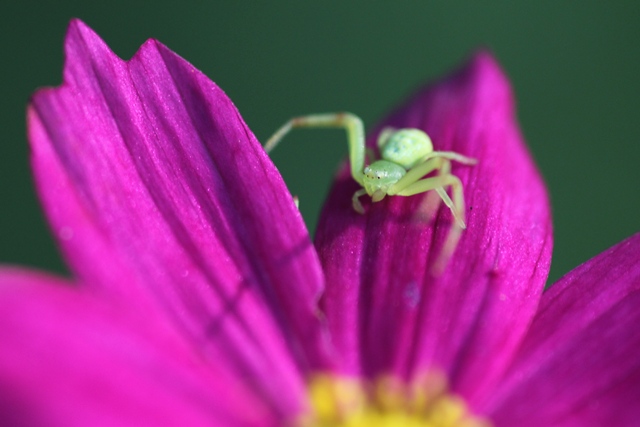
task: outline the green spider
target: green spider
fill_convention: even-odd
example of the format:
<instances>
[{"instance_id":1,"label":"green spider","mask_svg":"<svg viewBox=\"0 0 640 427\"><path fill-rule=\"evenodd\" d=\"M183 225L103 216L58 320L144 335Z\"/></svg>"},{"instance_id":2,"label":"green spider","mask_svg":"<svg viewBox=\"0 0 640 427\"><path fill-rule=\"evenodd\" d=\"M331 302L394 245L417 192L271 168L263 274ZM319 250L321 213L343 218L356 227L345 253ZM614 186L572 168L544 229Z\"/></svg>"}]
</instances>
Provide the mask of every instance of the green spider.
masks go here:
<instances>
[{"instance_id":1,"label":"green spider","mask_svg":"<svg viewBox=\"0 0 640 427\"><path fill-rule=\"evenodd\" d=\"M363 187L354 193L352 200L354 210L364 215L364 209L359 198L365 194L371 196L373 202L379 202L386 196L409 196L435 190L452 213L460 230L465 228L465 209L462 185L458 177L450 173L452 160L467 165L476 165L477 160L455 152L441 151L434 151L432 142L428 135L420 129L406 128L400 129L386 128L380 133L377 144L382 158L365 166L366 153L364 127L360 118L350 113L337 113L317 114L294 118L283 125L267 142L264 147L268 153L278 144L292 128L309 127L345 128L348 138L351 174L355 181ZM443 188L451 187L453 201ZM432 177L424 178L428 174L437 170L438 174Z\"/></svg>"}]
</instances>

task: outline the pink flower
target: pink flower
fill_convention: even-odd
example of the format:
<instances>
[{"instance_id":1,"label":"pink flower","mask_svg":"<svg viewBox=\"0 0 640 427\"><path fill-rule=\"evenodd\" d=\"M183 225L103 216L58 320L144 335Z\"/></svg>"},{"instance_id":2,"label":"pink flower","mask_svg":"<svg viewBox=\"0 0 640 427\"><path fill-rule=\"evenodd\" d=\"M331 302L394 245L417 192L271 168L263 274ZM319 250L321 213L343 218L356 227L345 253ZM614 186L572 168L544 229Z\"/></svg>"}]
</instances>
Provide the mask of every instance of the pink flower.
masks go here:
<instances>
[{"instance_id":1,"label":"pink flower","mask_svg":"<svg viewBox=\"0 0 640 427\"><path fill-rule=\"evenodd\" d=\"M495 426L631 426L640 418L640 309L640 235L636 235L577 268L543 293L551 256L552 237L550 211L545 187L524 145L513 116L513 100L507 80L491 56L481 52L456 74L422 91L381 124L425 129L440 150L452 150L480 159L476 167L453 167L465 186L468 226L445 272L435 279L429 272L452 222L447 208L424 216L424 196L391 197L369 207L365 216L352 211L351 196L357 187L345 168L338 176L322 216L314 246L277 170L225 94L199 71L155 40L149 40L129 62L121 61L84 23L72 21L67 37L63 86L36 92L28 109L28 126L36 185L47 216L74 278L68 280L8 266L0 270L0 416L3 425L46 426L167 425L318 425L362 414L375 417L355 425L393 425L387 415L408 416L414 423L441 410L450 417L460 408L463 427L482 419Z\"/></svg>"}]
</instances>

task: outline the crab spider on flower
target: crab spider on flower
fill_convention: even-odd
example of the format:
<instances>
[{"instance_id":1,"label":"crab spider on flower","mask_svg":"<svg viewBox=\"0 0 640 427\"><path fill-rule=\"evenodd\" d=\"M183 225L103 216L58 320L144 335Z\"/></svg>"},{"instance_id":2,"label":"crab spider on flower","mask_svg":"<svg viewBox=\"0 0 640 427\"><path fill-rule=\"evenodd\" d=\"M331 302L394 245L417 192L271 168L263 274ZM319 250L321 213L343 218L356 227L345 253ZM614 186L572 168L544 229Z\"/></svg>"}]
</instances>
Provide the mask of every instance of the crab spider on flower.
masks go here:
<instances>
[{"instance_id":1,"label":"crab spider on flower","mask_svg":"<svg viewBox=\"0 0 640 427\"><path fill-rule=\"evenodd\" d=\"M354 210L361 214L365 213L359 198L367 193L374 202L379 202L386 196L410 196L435 190L452 213L456 223L446 240L441 258L448 259L457 244L461 230L466 228L463 188L459 178L451 173L451 160L467 165L476 165L477 160L455 152L434 150L430 137L421 129L407 128L397 129L388 127L382 130L377 142L381 158L365 166L366 153L364 127L361 119L354 114L343 112L310 115L294 118L285 123L265 144L264 149L270 153L292 128L313 127L343 128L347 131L351 176L362 188L354 193L352 200ZM452 199L444 188L451 187ZM433 171L438 171L437 175L424 178Z\"/></svg>"}]
</instances>

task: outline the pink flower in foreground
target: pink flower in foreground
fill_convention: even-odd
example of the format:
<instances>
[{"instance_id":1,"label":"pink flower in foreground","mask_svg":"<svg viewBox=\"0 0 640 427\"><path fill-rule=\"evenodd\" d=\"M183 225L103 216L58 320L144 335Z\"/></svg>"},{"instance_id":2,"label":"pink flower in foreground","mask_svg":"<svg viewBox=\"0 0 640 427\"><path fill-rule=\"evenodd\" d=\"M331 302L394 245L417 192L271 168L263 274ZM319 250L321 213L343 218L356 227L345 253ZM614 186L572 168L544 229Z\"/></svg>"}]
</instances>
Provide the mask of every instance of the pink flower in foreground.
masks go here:
<instances>
[{"instance_id":1,"label":"pink flower in foreground","mask_svg":"<svg viewBox=\"0 0 640 427\"><path fill-rule=\"evenodd\" d=\"M121 61L84 23L73 21L68 32L63 86L37 92L28 108L28 125L36 183L46 214L74 278L64 279L16 268L0 269L0 422L4 425L103 426L107 425L260 426L297 425L424 425L565 426L638 425L640 393L640 235L634 236L574 270L543 294L551 253L551 221L546 191L515 124L509 83L489 54L479 53L462 70L421 92L381 124L426 129L439 149L456 151L480 159L475 168L453 167L465 186L468 226L445 272L435 279L428 272L452 223L449 211L441 208L434 219L418 215L425 196L392 197L369 207L365 216L353 212L350 198L356 188L346 169L339 174L323 213L314 247L279 173L225 94L199 71L158 42L149 40L129 62Z\"/></svg>"}]
</instances>

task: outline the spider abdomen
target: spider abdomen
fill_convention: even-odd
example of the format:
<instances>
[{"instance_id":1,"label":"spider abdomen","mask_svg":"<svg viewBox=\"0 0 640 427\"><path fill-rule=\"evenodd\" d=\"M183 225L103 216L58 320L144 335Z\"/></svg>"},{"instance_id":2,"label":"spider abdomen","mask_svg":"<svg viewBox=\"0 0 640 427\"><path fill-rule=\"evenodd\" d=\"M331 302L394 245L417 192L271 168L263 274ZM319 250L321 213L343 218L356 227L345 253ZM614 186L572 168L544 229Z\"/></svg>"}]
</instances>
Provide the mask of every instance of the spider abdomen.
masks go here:
<instances>
[{"instance_id":1,"label":"spider abdomen","mask_svg":"<svg viewBox=\"0 0 640 427\"><path fill-rule=\"evenodd\" d=\"M427 134L421 130L409 128L395 131L391 134L381 147L381 158L402 166L406 169L410 169L423 160L429 153L433 152L433 146L431 140Z\"/></svg>"}]
</instances>

